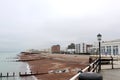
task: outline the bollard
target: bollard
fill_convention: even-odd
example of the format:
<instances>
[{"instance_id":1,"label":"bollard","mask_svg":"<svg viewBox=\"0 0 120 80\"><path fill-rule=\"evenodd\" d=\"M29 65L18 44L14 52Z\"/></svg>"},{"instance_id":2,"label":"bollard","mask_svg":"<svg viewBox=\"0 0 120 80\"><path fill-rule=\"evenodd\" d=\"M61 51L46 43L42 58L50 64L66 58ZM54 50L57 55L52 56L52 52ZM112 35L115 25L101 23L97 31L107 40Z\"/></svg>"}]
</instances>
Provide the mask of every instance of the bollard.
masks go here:
<instances>
[{"instance_id":1,"label":"bollard","mask_svg":"<svg viewBox=\"0 0 120 80\"><path fill-rule=\"evenodd\" d=\"M79 76L79 79L77 80L103 80L103 78L101 74L93 72L83 72L85 73L81 73Z\"/></svg>"}]
</instances>

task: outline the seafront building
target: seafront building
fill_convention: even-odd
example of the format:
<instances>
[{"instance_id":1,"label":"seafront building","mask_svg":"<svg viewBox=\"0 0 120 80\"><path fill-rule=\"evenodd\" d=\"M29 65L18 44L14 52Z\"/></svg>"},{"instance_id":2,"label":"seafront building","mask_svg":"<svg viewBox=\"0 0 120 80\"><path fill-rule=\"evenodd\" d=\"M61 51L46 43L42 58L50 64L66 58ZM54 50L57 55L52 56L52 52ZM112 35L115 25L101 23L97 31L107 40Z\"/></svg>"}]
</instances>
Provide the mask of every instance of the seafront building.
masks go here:
<instances>
[{"instance_id":1,"label":"seafront building","mask_svg":"<svg viewBox=\"0 0 120 80\"><path fill-rule=\"evenodd\" d=\"M94 54L98 54L98 42L96 42L92 44L80 43L76 44L72 43L69 45L67 47L66 51L64 51L65 53L74 54L89 53ZM101 43L101 54L104 55L120 55L120 39L116 39L118 40L103 41ZM61 45L53 45L51 48L51 52L54 53L61 53L60 46Z\"/></svg>"},{"instance_id":2,"label":"seafront building","mask_svg":"<svg viewBox=\"0 0 120 80\"><path fill-rule=\"evenodd\" d=\"M116 39L118 40L105 41L102 41L101 44L101 54L106 55L120 55L120 39ZM98 43L94 43L92 50L92 52L96 52L97 54L98 48Z\"/></svg>"},{"instance_id":3,"label":"seafront building","mask_svg":"<svg viewBox=\"0 0 120 80\"><path fill-rule=\"evenodd\" d=\"M41 51L36 49L28 49L24 52L33 53L41 53Z\"/></svg>"},{"instance_id":4,"label":"seafront building","mask_svg":"<svg viewBox=\"0 0 120 80\"><path fill-rule=\"evenodd\" d=\"M51 52L54 53L60 53L60 45L53 45L51 48Z\"/></svg>"},{"instance_id":5,"label":"seafront building","mask_svg":"<svg viewBox=\"0 0 120 80\"><path fill-rule=\"evenodd\" d=\"M86 53L90 53L91 51L92 45L84 43L80 43L78 44L70 43L72 44L68 45L67 52L71 54L77 54Z\"/></svg>"},{"instance_id":6,"label":"seafront building","mask_svg":"<svg viewBox=\"0 0 120 80\"><path fill-rule=\"evenodd\" d=\"M62 50L61 51L60 45L53 45L51 48L51 53L57 53L66 54L64 53L69 54L79 54L83 53L81 54L87 53L91 53L92 44L91 46L91 44L81 43L78 44L72 43L71 44L66 47L68 48L66 48Z\"/></svg>"},{"instance_id":7,"label":"seafront building","mask_svg":"<svg viewBox=\"0 0 120 80\"><path fill-rule=\"evenodd\" d=\"M80 54L81 53L91 53L91 50L93 45L84 43L79 43L78 45L77 43L75 47L76 53Z\"/></svg>"}]
</instances>

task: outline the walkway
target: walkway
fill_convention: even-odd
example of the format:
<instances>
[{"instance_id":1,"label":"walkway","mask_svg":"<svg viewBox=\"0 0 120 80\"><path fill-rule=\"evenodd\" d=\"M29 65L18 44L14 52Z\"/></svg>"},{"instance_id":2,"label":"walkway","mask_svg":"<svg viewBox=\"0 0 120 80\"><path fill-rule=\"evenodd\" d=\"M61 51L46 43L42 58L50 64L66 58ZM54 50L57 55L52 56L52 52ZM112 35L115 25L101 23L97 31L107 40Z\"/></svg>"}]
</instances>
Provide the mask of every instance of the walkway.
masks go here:
<instances>
[{"instance_id":1,"label":"walkway","mask_svg":"<svg viewBox=\"0 0 120 80\"><path fill-rule=\"evenodd\" d=\"M101 73L103 76L103 80L120 80L120 69L113 69L111 70L102 70Z\"/></svg>"},{"instance_id":2,"label":"walkway","mask_svg":"<svg viewBox=\"0 0 120 80\"><path fill-rule=\"evenodd\" d=\"M110 69L113 67L110 65L103 65L101 66L102 70L101 73L103 76L103 80L120 80L120 61L114 61L114 69Z\"/></svg>"}]
</instances>

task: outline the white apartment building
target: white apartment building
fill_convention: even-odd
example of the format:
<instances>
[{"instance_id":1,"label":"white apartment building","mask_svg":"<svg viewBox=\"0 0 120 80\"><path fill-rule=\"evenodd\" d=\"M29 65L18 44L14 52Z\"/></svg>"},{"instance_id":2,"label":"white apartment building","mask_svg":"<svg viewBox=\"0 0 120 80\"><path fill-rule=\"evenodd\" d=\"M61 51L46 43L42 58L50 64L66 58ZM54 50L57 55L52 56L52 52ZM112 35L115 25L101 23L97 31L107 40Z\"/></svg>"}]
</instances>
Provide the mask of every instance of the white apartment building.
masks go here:
<instances>
[{"instance_id":1,"label":"white apartment building","mask_svg":"<svg viewBox=\"0 0 120 80\"><path fill-rule=\"evenodd\" d=\"M75 49L76 53L86 53L86 44L84 43L79 43L81 44L76 44Z\"/></svg>"},{"instance_id":2,"label":"white apartment building","mask_svg":"<svg viewBox=\"0 0 120 80\"><path fill-rule=\"evenodd\" d=\"M84 43L78 43L80 44L76 44L75 48L75 52L78 53L90 53L91 51L92 45Z\"/></svg>"}]
</instances>

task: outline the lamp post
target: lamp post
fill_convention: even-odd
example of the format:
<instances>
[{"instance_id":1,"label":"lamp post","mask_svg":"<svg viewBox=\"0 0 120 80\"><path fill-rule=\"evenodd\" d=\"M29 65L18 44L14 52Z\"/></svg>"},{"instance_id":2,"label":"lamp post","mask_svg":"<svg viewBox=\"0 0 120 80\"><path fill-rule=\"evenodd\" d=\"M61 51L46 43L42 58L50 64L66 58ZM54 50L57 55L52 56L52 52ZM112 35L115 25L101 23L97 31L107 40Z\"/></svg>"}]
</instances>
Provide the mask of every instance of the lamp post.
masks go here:
<instances>
[{"instance_id":1,"label":"lamp post","mask_svg":"<svg viewBox=\"0 0 120 80\"><path fill-rule=\"evenodd\" d=\"M101 40L102 36L103 35L99 34L97 36L99 44L99 68L98 72L100 72L101 68Z\"/></svg>"}]
</instances>

